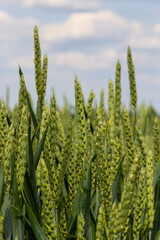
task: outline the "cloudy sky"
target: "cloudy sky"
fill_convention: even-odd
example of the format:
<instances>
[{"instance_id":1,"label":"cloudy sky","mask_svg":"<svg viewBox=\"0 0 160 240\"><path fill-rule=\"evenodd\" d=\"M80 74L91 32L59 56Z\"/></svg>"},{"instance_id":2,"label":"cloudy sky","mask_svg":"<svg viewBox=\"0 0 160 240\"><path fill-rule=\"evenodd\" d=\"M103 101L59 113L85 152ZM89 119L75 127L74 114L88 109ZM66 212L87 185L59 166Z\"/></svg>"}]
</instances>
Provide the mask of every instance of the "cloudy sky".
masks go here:
<instances>
[{"instance_id":1,"label":"cloudy sky","mask_svg":"<svg viewBox=\"0 0 160 240\"><path fill-rule=\"evenodd\" d=\"M115 68L118 58L122 66L122 92L123 96L122 101L127 104L129 97L129 88L127 64L127 48L130 44L134 61L139 105L143 102L147 104L152 103L160 113L160 2L155 0L149 1L114 0L110 1L104 0L25 0L0 0L0 95L5 101L6 95L6 87L10 86L10 105L12 108L17 101L19 85L18 65L20 65L24 74L27 87L36 103L36 95L34 77L34 52L33 29L36 24L39 31L42 55L47 54L49 59L48 72L47 94L46 97L49 101L53 87L55 92L58 105L63 106L63 95L66 95L70 104L74 105L74 78L77 75L81 84L86 100L92 88L95 93L98 102L101 88L105 89L107 103L108 82L110 78L114 81L115 77Z\"/></svg>"}]
</instances>

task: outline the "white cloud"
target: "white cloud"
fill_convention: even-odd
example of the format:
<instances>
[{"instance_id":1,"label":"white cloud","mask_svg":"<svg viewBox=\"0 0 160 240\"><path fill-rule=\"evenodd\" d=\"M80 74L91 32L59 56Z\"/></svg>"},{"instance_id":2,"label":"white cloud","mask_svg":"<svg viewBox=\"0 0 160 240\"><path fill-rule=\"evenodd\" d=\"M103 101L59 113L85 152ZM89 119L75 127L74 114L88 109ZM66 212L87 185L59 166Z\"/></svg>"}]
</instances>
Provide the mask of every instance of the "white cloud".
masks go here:
<instances>
[{"instance_id":1,"label":"white cloud","mask_svg":"<svg viewBox=\"0 0 160 240\"><path fill-rule=\"evenodd\" d=\"M79 70L105 69L109 68L110 64L117 60L117 56L116 51L113 49L109 49L109 50L89 55L85 54L81 52L68 52L49 55L49 61L54 62L55 65L63 67L68 67L74 69L75 71L81 69Z\"/></svg>"},{"instance_id":2,"label":"white cloud","mask_svg":"<svg viewBox=\"0 0 160 240\"><path fill-rule=\"evenodd\" d=\"M0 11L0 22L3 23L9 24L10 23L13 21L13 17L6 12L1 10Z\"/></svg>"},{"instance_id":3,"label":"white cloud","mask_svg":"<svg viewBox=\"0 0 160 240\"><path fill-rule=\"evenodd\" d=\"M157 77L150 75L152 74L143 73L139 73L141 74L138 74L136 78L137 80L138 81L142 83L147 83L151 85L154 85L155 87L155 85L159 87L160 85L160 77L155 76Z\"/></svg>"},{"instance_id":4,"label":"white cloud","mask_svg":"<svg viewBox=\"0 0 160 240\"><path fill-rule=\"evenodd\" d=\"M66 41L70 40L74 40L89 39L92 41L94 39L110 40L112 45L112 41L118 42L118 44L122 47L130 45L137 48L148 49L160 48L160 31L160 25L151 25L150 28L144 23L136 21L132 21L125 18L117 14L112 11L106 10L102 11L90 12L86 12L74 13L70 15L68 19L62 22L56 22L44 24L40 27L43 42L47 42L49 45L53 43Z\"/></svg>"},{"instance_id":5,"label":"white cloud","mask_svg":"<svg viewBox=\"0 0 160 240\"><path fill-rule=\"evenodd\" d=\"M18 68L19 64L22 68L23 69L33 69L34 65L34 56L32 54L28 54L30 55L23 56L16 58L12 59L9 63L9 66L13 68Z\"/></svg>"},{"instance_id":6,"label":"white cloud","mask_svg":"<svg viewBox=\"0 0 160 240\"><path fill-rule=\"evenodd\" d=\"M147 69L155 69L155 68L159 69L160 65L159 60L159 55L153 53L149 51L150 52L146 51L142 50L144 51L137 51L133 52L132 50L133 60L137 67L143 69L141 68L146 68L147 66Z\"/></svg>"},{"instance_id":7,"label":"white cloud","mask_svg":"<svg viewBox=\"0 0 160 240\"><path fill-rule=\"evenodd\" d=\"M114 40L121 47L125 47L129 44L131 47L142 48L147 49L160 48L160 24L153 25L148 29L147 25L144 23L129 20L111 11L103 10L105 11L87 12L82 12L70 14L70 16L65 20L61 22L56 22L46 23L40 22L36 19L32 17L18 19L5 11L0 10L0 40L6 40L10 41L10 39L17 41L22 38L31 37L31 34L33 34L33 29L35 25L39 25L40 38L47 49L47 43L49 48L51 44L74 40L88 39L92 40L99 39L108 41L108 40L112 43Z\"/></svg>"},{"instance_id":8,"label":"white cloud","mask_svg":"<svg viewBox=\"0 0 160 240\"><path fill-rule=\"evenodd\" d=\"M64 8L78 10L95 9L96 9L101 6L101 1L95 0L83 0L79 1L71 0L44 0L24 0L23 5L23 6L28 7L35 7L40 6L45 7L60 8Z\"/></svg>"},{"instance_id":9,"label":"white cloud","mask_svg":"<svg viewBox=\"0 0 160 240\"><path fill-rule=\"evenodd\" d=\"M59 67L65 67L73 69L73 71L80 70L105 69L109 68L109 66L117 60L117 54L115 50L113 49L109 49L109 50L89 55L86 54L81 52L62 52L54 54L49 54L48 59L49 57L49 64L52 63L52 65ZM19 64L23 69L33 69L34 65L34 56L31 54L27 55L12 59L9 63L9 66L13 68L17 68Z\"/></svg>"},{"instance_id":10,"label":"white cloud","mask_svg":"<svg viewBox=\"0 0 160 240\"><path fill-rule=\"evenodd\" d=\"M132 39L131 38L129 42L132 47L135 47L143 49L153 49L160 48L160 38L156 36L151 37L149 36L143 36L143 35L140 37L139 38L136 34L135 36L136 37Z\"/></svg>"},{"instance_id":11,"label":"white cloud","mask_svg":"<svg viewBox=\"0 0 160 240\"><path fill-rule=\"evenodd\" d=\"M122 17L117 15L111 11L99 11L97 12L87 12L77 13L71 14L69 18L66 21L58 23L44 24L41 28L42 36L44 41L46 41L50 43L69 40L70 39L75 39L92 38L96 39L103 38L107 37L111 39L116 38L118 37L123 38L124 35L126 35L126 31L129 29L129 25L126 20Z\"/></svg>"},{"instance_id":12,"label":"white cloud","mask_svg":"<svg viewBox=\"0 0 160 240\"><path fill-rule=\"evenodd\" d=\"M0 40L7 41L11 43L13 41L17 41L26 37L30 37L30 34L33 33L33 28L35 24L36 26L37 21L33 18L30 17L22 19L18 19L7 13L6 11L0 10Z\"/></svg>"},{"instance_id":13,"label":"white cloud","mask_svg":"<svg viewBox=\"0 0 160 240\"><path fill-rule=\"evenodd\" d=\"M111 11L103 10L105 11L87 12L73 13L63 22L40 23L35 18L27 17L29 18L18 19L5 11L0 10L0 37L2 50L1 55L2 57L4 51L2 46L5 44L5 52L7 43L10 47L14 41L18 51L20 42L22 48L24 40L24 52L13 57L13 55L9 63L11 67L15 67L19 64L23 65L24 68L29 69L33 68L33 60L31 61L31 54L25 52L25 41L29 38L33 40L32 36L34 26L38 23L42 49L46 51L51 45L49 52L51 53L49 61L54 61L54 66L64 66L72 68L76 70L79 69L83 70L100 69L106 69L119 58L126 61L126 50L128 45L135 48L134 51L134 60L138 67L143 67L150 66L151 61L158 69L159 65L158 57L153 55L155 53L139 52L139 49L156 49L160 48L160 24L152 25L148 31L147 24L141 22L128 20L122 16L118 15ZM109 44L108 50L104 49L105 51L93 49L93 53L89 55L86 51L81 52L81 45L79 50L70 50L57 52L53 58L54 44L59 43L63 45L66 41L79 40L83 40L83 44L90 44L84 40L89 39L90 41L97 40L107 41ZM12 49L11 52L15 53L17 49ZM10 54L9 50L6 54Z\"/></svg>"}]
</instances>

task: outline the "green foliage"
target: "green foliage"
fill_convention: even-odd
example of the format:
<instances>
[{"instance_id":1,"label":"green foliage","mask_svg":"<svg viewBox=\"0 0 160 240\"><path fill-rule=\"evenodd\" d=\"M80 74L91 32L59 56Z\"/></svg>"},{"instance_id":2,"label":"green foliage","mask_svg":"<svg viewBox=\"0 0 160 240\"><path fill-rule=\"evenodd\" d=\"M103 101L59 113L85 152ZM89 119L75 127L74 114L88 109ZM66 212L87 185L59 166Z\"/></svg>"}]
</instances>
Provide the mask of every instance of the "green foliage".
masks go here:
<instances>
[{"instance_id":1,"label":"green foliage","mask_svg":"<svg viewBox=\"0 0 160 240\"><path fill-rule=\"evenodd\" d=\"M116 67L115 82L108 80L108 105L105 109L105 91L101 89L99 106L93 104L94 94L92 89L86 104L82 89L77 77L75 79L75 108L70 108L66 98L64 100L64 109L59 109L56 104L56 100L53 93L49 105L45 105L45 97L47 78L47 69L48 59L45 54L42 63L40 44L37 26L34 31L35 57L35 81L38 99L35 113L32 104L32 100L27 90L23 74L19 66L20 86L18 104L11 112L7 103L1 101L0 108L0 239L9 240L23 239L30 240L75 240L120 240L124 239L131 240L138 240L158 239L160 235L160 169L159 116L151 105L148 109L143 105L138 109L134 67L130 48L128 46L128 63L129 79L132 109L128 110L124 105L121 110L121 65L118 60Z\"/></svg>"},{"instance_id":2,"label":"green foliage","mask_svg":"<svg viewBox=\"0 0 160 240\"><path fill-rule=\"evenodd\" d=\"M137 106L137 96L136 85L135 74L134 67L133 63L131 50L129 46L128 48L127 55L128 68L129 78L130 87L131 101L132 105L134 108L135 110Z\"/></svg>"}]
</instances>

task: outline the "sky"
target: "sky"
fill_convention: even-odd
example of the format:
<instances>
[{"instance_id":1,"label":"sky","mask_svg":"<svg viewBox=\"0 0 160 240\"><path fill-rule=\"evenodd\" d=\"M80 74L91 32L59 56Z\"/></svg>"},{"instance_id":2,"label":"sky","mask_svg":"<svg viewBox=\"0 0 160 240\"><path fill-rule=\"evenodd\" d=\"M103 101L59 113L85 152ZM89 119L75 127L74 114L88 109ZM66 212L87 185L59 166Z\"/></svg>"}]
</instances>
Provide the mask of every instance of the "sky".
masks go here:
<instances>
[{"instance_id":1,"label":"sky","mask_svg":"<svg viewBox=\"0 0 160 240\"><path fill-rule=\"evenodd\" d=\"M31 94L35 105L37 100L34 76L34 45L33 32L35 24L38 28L42 55L42 58L46 53L48 57L48 74L46 98L48 102L54 89L58 106L63 107L63 97L65 93L68 100L69 104L74 105L74 81L76 75L79 79L86 101L92 88L94 90L96 102L99 102L101 89L103 88L105 92L105 101L107 106L107 96L109 79L115 80L115 69L118 59L121 65L122 103L127 105L130 97L129 86L127 62L127 47L131 47L136 79L138 99L138 105L144 103L147 105L152 104L160 113L160 1L156 0L141 0L137 1L125 0L62 0L0 0L0 96L5 102L6 96L6 89L8 85L10 89L10 107L12 108L18 101L19 81L18 66L20 65L24 74L26 85L28 90Z\"/></svg>"}]
</instances>

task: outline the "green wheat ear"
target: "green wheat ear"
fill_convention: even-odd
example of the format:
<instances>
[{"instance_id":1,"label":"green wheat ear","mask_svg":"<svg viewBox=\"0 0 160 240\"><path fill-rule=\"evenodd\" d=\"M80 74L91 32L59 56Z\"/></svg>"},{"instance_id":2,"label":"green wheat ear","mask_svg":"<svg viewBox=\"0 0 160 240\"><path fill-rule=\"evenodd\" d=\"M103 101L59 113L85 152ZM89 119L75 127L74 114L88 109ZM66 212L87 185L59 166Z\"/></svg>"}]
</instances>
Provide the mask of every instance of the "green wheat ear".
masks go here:
<instances>
[{"instance_id":1,"label":"green wheat ear","mask_svg":"<svg viewBox=\"0 0 160 240\"><path fill-rule=\"evenodd\" d=\"M75 195L75 176L74 172L75 168L74 149L73 138L74 133L73 132L73 125L71 121L70 121L68 125L69 125L68 128L68 139L70 139L70 147L69 151L68 168L68 175L69 189L69 193L67 197L66 198L67 205L69 210L69 212L73 204L73 202Z\"/></svg>"},{"instance_id":2,"label":"green wheat ear","mask_svg":"<svg viewBox=\"0 0 160 240\"><path fill-rule=\"evenodd\" d=\"M41 90L41 94L42 108L44 104L44 99L46 92L47 75L48 58L46 54L43 59L43 64L41 72L42 76Z\"/></svg>"},{"instance_id":3,"label":"green wheat ear","mask_svg":"<svg viewBox=\"0 0 160 240\"><path fill-rule=\"evenodd\" d=\"M23 73L20 67L19 68L20 84L19 94L18 105L18 124L20 124L22 112L23 106L27 106L26 95L26 87Z\"/></svg>"},{"instance_id":4,"label":"green wheat ear","mask_svg":"<svg viewBox=\"0 0 160 240\"><path fill-rule=\"evenodd\" d=\"M134 154L135 156L134 150L134 146L132 132L129 119L128 113L126 107L123 107L124 124L125 133L126 137L126 142L128 154L129 159L130 163L133 163L134 159Z\"/></svg>"},{"instance_id":5,"label":"green wheat ear","mask_svg":"<svg viewBox=\"0 0 160 240\"><path fill-rule=\"evenodd\" d=\"M50 158L48 158L48 151L49 145L46 144L48 143L47 135L46 138L46 140L44 144L44 148L41 155L40 161L38 163L36 172L37 178L37 183L38 191L40 191L41 185L41 178L42 172L41 165L42 167L41 160L41 159L45 161L47 158L47 162L44 163L47 165L48 168L48 162L50 162ZM40 130L40 139L41 139L43 135L46 130L49 120L49 110L47 106L48 105L44 105L43 110L41 123ZM44 151L47 152L47 156L46 157L46 152L44 156ZM53 175L52 173L52 177L53 179ZM46 147L46 145L47 146L47 150ZM53 190L53 187L52 188Z\"/></svg>"},{"instance_id":6,"label":"green wheat ear","mask_svg":"<svg viewBox=\"0 0 160 240\"><path fill-rule=\"evenodd\" d=\"M156 165L160 158L160 136L159 121L157 115L154 120L154 164Z\"/></svg>"},{"instance_id":7,"label":"green wheat ear","mask_svg":"<svg viewBox=\"0 0 160 240\"><path fill-rule=\"evenodd\" d=\"M110 80L108 84L109 88L108 93L108 107L109 121L110 119L109 126L109 139L110 147L113 148L115 136L115 131L114 116L114 89L112 80Z\"/></svg>"},{"instance_id":8,"label":"green wheat ear","mask_svg":"<svg viewBox=\"0 0 160 240\"><path fill-rule=\"evenodd\" d=\"M133 236L134 238L132 239L136 240L138 237L139 236L142 225L143 219L142 219L144 215L146 202L146 187L145 182L146 178L145 174L146 175L145 169L143 166L140 171L139 181L138 183L137 190L137 195L135 199L135 204L133 203L135 206L133 214Z\"/></svg>"},{"instance_id":9,"label":"green wheat ear","mask_svg":"<svg viewBox=\"0 0 160 240\"><path fill-rule=\"evenodd\" d=\"M137 179L137 174L138 174L140 169L139 167L139 163L140 159L139 155L137 155L134 160L133 164L132 164L130 172L124 186L122 194L121 201L118 206L117 213L117 219L119 219L118 226L115 226L118 235L121 234L122 234L122 239L126 239L126 236L129 226L130 215L132 210L132 202L134 189L136 185Z\"/></svg>"},{"instance_id":10,"label":"green wheat ear","mask_svg":"<svg viewBox=\"0 0 160 240\"><path fill-rule=\"evenodd\" d=\"M130 90L131 98L131 102L134 108L135 109L136 109L137 103L137 98L136 83L135 76L134 67L133 63L131 50L129 46L128 48L127 55L128 70L129 76Z\"/></svg>"},{"instance_id":11,"label":"green wheat ear","mask_svg":"<svg viewBox=\"0 0 160 240\"><path fill-rule=\"evenodd\" d=\"M92 104L95 96L93 92L93 90L91 90L87 103L87 108L86 106L88 118L90 117L92 110Z\"/></svg>"},{"instance_id":12,"label":"green wheat ear","mask_svg":"<svg viewBox=\"0 0 160 240\"><path fill-rule=\"evenodd\" d=\"M52 155L51 147L51 143L52 144L50 139L51 135L50 134L50 130L49 132L52 123L51 120L52 122L51 116L49 119L49 110L46 104L45 106L44 104L42 116L41 126L40 139L49 124L46 139L44 144L44 148L42 154L44 160L47 167L48 173L49 182L52 193L53 192L55 180L55 155Z\"/></svg>"},{"instance_id":13,"label":"green wheat ear","mask_svg":"<svg viewBox=\"0 0 160 240\"><path fill-rule=\"evenodd\" d=\"M146 175L147 191L147 211L148 225L148 229L151 230L153 226L154 216L154 189L153 184L154 180L153 167L153 162L151 153L150 151L147 157L146 166Z\"/></svg>"},{"instance_id":14,"label":"green wheat ear","mask_svg":"<svg viewBox=\"0 0 160 240\"><path fill-rule=\"evenodd\" d=\"M41 171L41 185L42 199L42 213L41 211L42 219L42 226L45 232L46 236L50 239L56 239L56 228L55 217L54 204L52 198L52 193L49 182L48 171L45 163L43 159L41 157L41 163L40 161L41 169L42 170L43 168L43 171Z\"/></svg>"},{"instance_id":15,"label":"green wheat ear","mask_svg":"<svg viewBox=\"0 0 160 240\"><path fill-rule=\"evenodd\" d=\"M106 113L104 101L104 91L105 90L101 89L100 98L100 111L102 120L104 120L106 116Z\"/></svg>"},{"instance_id":16,"label":"green wheat ear","mask_svg":"<svg viewBox=\"0 0 160 240\"><path fill-rule=\"evenodd\" d=\"M27 110L25 106L24 106L22 110L21 120L19 128L18 140L17 153L17 158L16 163L15 165L17 170L17 174L18 190L21 191L23 190L24 177L26 168L26 159L27 147L28 127Z\"/></svg>"},{"instance_id":17,"label":"green wheat ear","mask_svg":"<svg viewBox=\"0 0 160 240\"><path fill-rule=\"evenodd\" d=\"M46 92L47 73L47 69L48 61L47 55L44 56L43 61L43 65L41 62L41 54L40 43L39 39L38 30L37 26L35 26L34 31L34 41L35 59L34 61L35 65L35 76L36 88L38 97L37 108L37 113L40 121L41 119L41 117L44 103L44 99Z\"/></svg>"},{"instance_id":18,"label":"green wheat ear","mask_svg":"<svg viewBox=\"0 0 160 240\"><path fill-rule=\"evenodd\" d=\"M34 62L35 64L35 75L36 87L38 98L40 98L41 90L41 54L40 43L39 39L38 30L37 26L35 26L34 31L34 42L35 58Z\"/></svg>"},{"instance_id":19,"label":"green wheat ear","mask_svg":"<svg viewBox=\"0 0 160 240\"><path fill-rule=\"evenodd\" d=\"M120 122L120 115L121 99L121 66L119 61L118 60L116 67L116 71L115 86L115 117L114 115L115 119L115 123L117 127L119 126Z\"/></svg>"},{"instance_id":20,"label":"green wheat ear","mask_svg":"<svg viewBox=\"0 0 160 240\"><path fill-rule=\"evenodd\" d=\"M96 240L103 240L104 238L104 231L106 222L105 221L105 214L104 207L102 204L99 209L98 220L96 232Z\"/></svg>"},{"instance_id":21,"label":"green wheat ear","mask_svg":"<svg viewBox=\"0 0 160 240\"><path fill-rule=\"evenodd\" d=\"M137 134L138 146L140 148L142 157L142 161L143 167L146 167L146 161L147 155L145 149L144 138L140 129L140 128L137 127L136 130L137 130Z\"/></svg>"},{"instance_id":22,"label":"green wheat ear","mask_svg":"<svg viewBox=\"0 0 160 240\"><path fill-rule=\"evenodd\" d=\"M77 224L77 240L85 240L86 238L84 236L84 223L85 225L84 218L82 212L78 215Z\"/></svg>"},{"instance_id":23,"label":"green wheat ear","mask_svg":"<svg viewBox=\"0 0 160 240\"><path fill-rule=\"evenodd\" d=\"M10 125L12 126L10 126L7 138L7 144L6 142L5 152L4 157L5 155L4 166L4 171L5 175L4 176L5 189L8 193L10 187L11 179L11 165L10 161L12 152L13 151L13 147L14 131L13 124Z\"/></svg>"},{"instance_id":24,"label":"green wheat ear","mask_svg":"<svg viewBox=\"0 0 160 240\"><path fill-rule=\"evenodd\" d=\"M107 229L108 235L108 239L116 239L118 238L116 234L117 234L117 230L119 230L115 227L119 225L120 221L121 220L117 219L117 205L115 201L114 204L112 206L109 218L108 227L108 231Z\"/></svg>"},{"instance_id":25,"label":"green wheat ear","mask_svg":"<svg viewBox=\"0 0 160 240\"><path fill-rule=\"evenodd\" d=\"M57 124L58 133L57 140L62 144L63 144L64 138L65 134L64 136L64 130L61 118L60 113L57 111L56 110Z\"/></svg>"},{"instance_id":26,"label":"green wheat ear","mask_svg":"<svg viewBox=\"0 0 160 240\"><path fill-rule=\"evenodd\" d=\"M8 127L6 115L6 110L4 102L2 100L1 104L0 113L0 162L4 160L4 157L5 145L7 141L7 137Z\"/></svg>"},{"instance_id":27,"label":"green wheat ear","mask_svg":"<svg viewBox=\"0 0 160 240\"><path fill-rule=\"evenodd\" d=\"M77 184L79 184L82 174L83 170L85 170L88 163L87 162L87 148L86 129L86 122L84 110L84 98L82 92L81 86L77 78L75 80L75 94L76 112L76 119L77 137L77 147L76 152L77 156L76 161L76 172Z\"/></svg>"}]
</instances>

